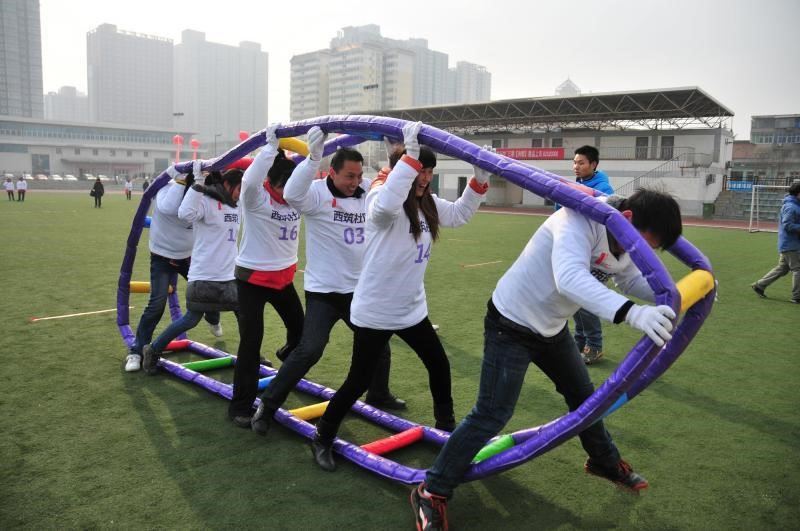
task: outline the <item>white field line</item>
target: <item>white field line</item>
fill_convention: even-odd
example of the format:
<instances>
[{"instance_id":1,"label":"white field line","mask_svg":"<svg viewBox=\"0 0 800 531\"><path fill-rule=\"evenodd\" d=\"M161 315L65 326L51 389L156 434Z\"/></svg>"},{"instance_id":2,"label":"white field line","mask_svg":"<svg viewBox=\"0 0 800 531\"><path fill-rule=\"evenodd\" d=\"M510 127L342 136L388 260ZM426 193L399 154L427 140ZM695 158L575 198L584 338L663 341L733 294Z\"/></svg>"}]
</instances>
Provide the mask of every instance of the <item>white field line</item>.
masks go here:
<instances>
[{"instance_id":1,"label":"white field line","mask_svg":"<svg viewBox=\"0 0 800 531\"><path fill-rule=\"evenodd\" d=\"M112 312L117 311L117 308L110 309L102 310L97 311L85 312L55 316L44 317L38 318L30 318L30 322L37 322L46 320L50 320L66 318L89 315L104 313ZM135 306L129 306L129 309L133 309Z\"/></svg>"},{"instance_id":2,"label":"white field line","mask_svg":"<svg viewBox=\"0 0 800 531\"><path fill-rule=\"evenodd\" d=\"M462 265L462 268L468 268L479 267L487 265L498 264L504 262L501 260L496 260L498 261L494 261L483 263L474 264Z\"/></svg>"}]
</instances>

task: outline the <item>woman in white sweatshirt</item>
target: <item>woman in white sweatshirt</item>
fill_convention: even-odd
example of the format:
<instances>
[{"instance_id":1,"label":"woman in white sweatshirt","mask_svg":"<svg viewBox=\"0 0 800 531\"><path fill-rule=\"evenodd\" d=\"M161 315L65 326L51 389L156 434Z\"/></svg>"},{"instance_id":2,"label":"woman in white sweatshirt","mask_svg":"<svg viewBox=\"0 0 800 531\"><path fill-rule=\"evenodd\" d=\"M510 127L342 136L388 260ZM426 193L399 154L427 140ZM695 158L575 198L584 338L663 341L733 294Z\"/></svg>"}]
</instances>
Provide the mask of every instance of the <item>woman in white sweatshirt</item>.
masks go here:
<instances>
[{"instance_id":1,"label":"woman in white sweatshirt","mask_svg":"<svg viewBox=\"0 0 800 531\"><path fill-rule=\"evenodd\" d=\"M318 423L312 449L315 460L323 469L331 471L335 469L332 453L332 444L341 422L349 409L367 389L377 366L378 357L374 354L383 349L394 333L411 347L423 362L428 372L437 428L451 431L455 427L449 365L444 349L428 318L424 279L433 244L439 234L440 227L458 227L468 222L476 211L488 187L489 174L476 168L476 176L455 203L431 195L429 187L436 161L435 153L426 147L420 148L417 137L421 126L420 122L407 124L403 129L406 154L397 151L392 160L397 162L387 177L375 179L367 198L366 249L362 271L356 286L351 306L351 320L355 330L352 362L347 378L335 395Z\"/></svg>"}]
</instances>

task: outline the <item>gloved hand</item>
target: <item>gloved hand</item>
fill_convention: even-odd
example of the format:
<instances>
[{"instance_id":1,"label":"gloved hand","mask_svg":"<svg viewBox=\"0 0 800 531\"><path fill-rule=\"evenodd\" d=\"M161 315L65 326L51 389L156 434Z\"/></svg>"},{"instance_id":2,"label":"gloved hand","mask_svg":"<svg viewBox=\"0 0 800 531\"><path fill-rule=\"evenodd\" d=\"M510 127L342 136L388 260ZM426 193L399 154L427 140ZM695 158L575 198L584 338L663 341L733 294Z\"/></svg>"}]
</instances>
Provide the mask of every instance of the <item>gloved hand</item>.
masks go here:
<instances>
[{"instance_id":1,"label":"gloved hand","mask_svg":"<svg viewBox=\"0 0 800 531\"><path fill-rule=\"evenodd\" d=\"M386 152L387 160L389 160L391 156L395 151L400 143L395 143L391 138L384 136L383 141Z\"/></svg>"},{"instance_id":2,"label":"gloved hand","mask_svg":"<svg viewBox=\"0 0 800 531\"><path fill-rule=\"evenodd\" d=\"M402 130L403 132L405 146L407 155L415 160L419 158L420 148L418 139L418 135L421 129L422 122L415 122L404 125Z\"/></svg>"},{"instance_id":3,"label":"gloved hand","mask_svg":"<svg viewBox=\"0 0 800 531\"><path fill-rule=\"evenodd\" d=\"M490 177L491 173L476 166L473 166L474 174L475 178L479 184L484 185L489 182ZM488 145L483 145L482 149L495 153L496 153L496 149Z\"/></svg>"},{"instance_id":4,"label":"gloved hand","mask_svg":"<svg viewBox=\"0 0 800 531\"><path fill-rule=\"evenodd\" d=\"M309 158L314 161L320 161L322 158L324 146L327 136L319 127L315 126L309 130L307 134L309 153Z\"/></svg>"},{"instance_id":5,"label":"gloved hand","mask_svg":"<svg viewBox=\"0 0 800 531\"><path fill-rule=\"evenodd\" d=\"M268 146L273 148L274 151L277 152L279 141L276 135L276 132L280 125L279 123L274 123L267 127L265 131L265 139Z\"/></svg>"},{"instance_id":6,"label":"gloved hand","mask_svg":"<svg viewBox=\"0 0 800 531\"><path fill-rule=\"evenodd\" d=\"M646 305L633 305L629 310L625 319L629 325L647 334L654 343L658 346L663 346L665 342L671 339L670 331L672 330L673 326L670 320L676 317L675 313L669 306L663 305L656 306Z\"/></svg>"},{"instance_id":7,"label":"gloved hand","mask_svg":"<svg viewBox=\"0 0 800 531\"><path fill-rule=\"evenodd\" d=\"M186 184L187 189L192 186L193 183L204 184L205 180L205 177L202 172L202 166L203 160L197 159L192 162L192 183L189 183L189 179L187 179Z\"/></svg>"}]
</instances>

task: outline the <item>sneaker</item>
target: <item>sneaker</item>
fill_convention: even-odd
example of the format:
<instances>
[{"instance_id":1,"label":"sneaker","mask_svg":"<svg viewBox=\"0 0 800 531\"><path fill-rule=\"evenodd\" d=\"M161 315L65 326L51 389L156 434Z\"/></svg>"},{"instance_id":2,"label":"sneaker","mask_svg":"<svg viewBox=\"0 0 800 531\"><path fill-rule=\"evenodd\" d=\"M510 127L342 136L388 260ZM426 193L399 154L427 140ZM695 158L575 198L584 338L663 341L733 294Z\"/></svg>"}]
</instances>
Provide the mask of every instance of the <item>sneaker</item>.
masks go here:
<instances>
[{"instance_id":1,"label":"sneaker","mask_svg":"<svg viewBox=\"0 0 800 531\"><path fill-rule=\"evenodd\" d=\"M437 324L432 324L432 328L434 331L438 331L440 328L441 327Z\"/></svg>"},{"instance_id":2,"label":"sneaker","mask_svg":"<svg viewBox=\"0 0 800 531\"><path fill-rule=\"evenodd\" d=\"M447 498L424 492L424 482L413 490L410 497L410 501L415 517L417 531L448 530L447 513Z\"/></svg>"},{"instance_id":3,"label":"sneaker","mask_svg":"<svg viewBox=\"0 0 800 531\"><path fill-rule=\"evenodd\" d=\"M142 367L148 375L153 375L157 373L157 365L160 358L160 354L155 352L153 348L148 344L143 347L143 358Z\"/></svg>"},{"instance_id":4,"label":"sneaker","mask_svg":"<svg viewBox=\"0 0 800 531\"><path fill-rule=\"evenodd\" d=\"M222 327L221 322L215 325L209 323L209 327L212 334L216 337L220 337L223 335L223 331Z\"/></svg>"},{"instance_id":5,"label":"sneaker","mask_svg":"<svg viewBox=\"0 0 800 531\"><path fill-rule=\"evenodd\" d=\"M581 353L581 357L586 365L590 365L597 362L603 357L604 353L602 350L586 346Z\"/></svg>"},{"instance_id":6,"label":"sneaker","mask_svg":"<svg viewBox=\"0 0 800 531\"><path fill-rule=\"evenodd\" d=\"M260 356L259 364L272 368L273 366L272 362L266 358L262 356Z\"/></svg>"},{"instance_id":7,"label":"sneaker","mask_svg":"<svg viewBox=\"0 0 800 531\"><path fill-rule=\"evenodd\" d=\"M268 433L271 423L273 412L269 412L262 402L259 405L255 413L250 420L250 426L253 431L263 436Z\"/></svg>"},{"instance_id":8,"label":"sneaker","mask_svg":"<svg viewBox=\"0 0 800 531\"><path fill-rule=\"evenodd\" d=\"M142 356L134 353L129 353L126 358L125 369L126 372L135 372L141 370L141 364Z\"/></svg>"},{"instance_id":9,"label":"sneaker","mask_svg":"<svg viewBox=\"0 0 800 531\"><path fill-rule=\"evenodd\" d=\"M275 355L277 359L278 359L282 362L284 362L288 357L291 352L288 345L285 344L277 350Z\"/></svg>"},{"instance_id":10,"label":"sneaker","mask_svg":"<svg viewBox=\"0 0 800 531\"><path fill-rule=\"evenodd\" d=\"M318 435L316 435L312 441L311 446L312 454L316 463L325 471L333 472L336 468L336 464L333 458L333 448L332 444L326 444L320 440Z\"/></svg>"},{"instance_id":11,"label":"sneaker","mask_svg":"<svg viewBox=\"0 0 800 531\"><path fill-rule=\"evenodd\" d=\"M792 298L791 303L796 304L800 304L800 299L793 299Z\"/></svg>"},{"instance_id":12,"label":"sneaker","mask_svg":"<svg viewBox=\"0 0 800 531\"><path fill-rule=\"evenodd\" d=\"M590 457L585 463L584 468L587 473L606 479L614 483L619 487L637 494L642 490L648 488L649 484L645 478L633 471L632 467L625 461L621 459L614 468L610 468L602 467L593 463Z\"/></svg>"},{"instance_id":13,"label":"sneaker","mask_svg":"<svg viewBox=\"0 0 800 531\"><path fill-rule=\"evenodd\" d=\"M366 403L372 406L380 409L399 410L404 410L408 408L405 401L388 392L387 394L383 395L375 396L368 393L365 399Z\"/></svg>"},{"instance_id":14,"label":"sneaker","mask_svg":"<svg viewBox=\"0 0 800 531\"><path fill-rule=\"evenodd\" d=\"M750 286L756 294L760 297L763 298L767 298L764 289L755 284L754 284Z\"/></svg>"},{"instance_id":15,"label":"sneaker","mask_svg":"<svg viewBox=\"0 0 800 531\"><path fill-rule=\"evenodd\" d=\"M237 415L229 418L237 427L245 429L249 429L251 426L251 417L244 415Z\"/></svg>"}]
</instances>

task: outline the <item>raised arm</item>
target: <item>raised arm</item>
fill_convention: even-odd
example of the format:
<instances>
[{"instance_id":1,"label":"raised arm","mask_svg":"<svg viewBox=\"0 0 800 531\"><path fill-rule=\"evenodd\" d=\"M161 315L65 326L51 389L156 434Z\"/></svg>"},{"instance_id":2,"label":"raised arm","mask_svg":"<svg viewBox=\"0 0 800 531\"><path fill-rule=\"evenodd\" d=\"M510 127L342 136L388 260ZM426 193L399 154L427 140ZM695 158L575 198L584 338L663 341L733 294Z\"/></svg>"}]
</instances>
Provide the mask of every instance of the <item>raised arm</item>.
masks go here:
<instances>
[{"instance_id":1,"label":"raised arm","mask_svg":"<svg viewBox=\"0 0 800 531\"><path fill-rule=\"evenodd\" d=\"M180 205L178 212L178 216L181 220L192 223L203 218L205 213L203 198L203 194L190 187L186 193ZM193 172L195 179L195 183L203 185L205 181L205 177L202 173L201 167L202 161L196 160L193 164Z\"/></svg>"},{"instance_id":2,"label":"raised arm","mask_svg":"<svg viewBox=\"0 0 800 531\"><path fill-rule=\"evenodd\" d=\"M383 228L390 226L396 217L402 213L404 203L411 187L422 167L418 160L420 148L417 137L421 128L421 122L405 124L403 130L406 153L397 163L385 180L377 178L373 181L367 201L367 220L377 226Z\"/></svg>"},{"instance_id":3,"label":"raised arm","mask_svg":"<svg viewBox=\"0 0 800 531\"><path fill-rule=\"evenodd\" d=\"M490 173L476 166L473 166L474 176L470 181L469 185L455 202L451 202L440 198L436 198L436 203L441 225L447 227L458 227L467 223L478 209L488 190L489 186ZM489 146L484 145L483 149L491 151L495 150Z\"/></svg>"},{"instance_id":4,"label":"raised arm","mask_svg":"<svg viewBox=\"0 0 800 531\"><path fill-rule=\"evenodd\" d=\"M240 195L240 199L244 207L250 210L257 208L264 200L266 192L263 187L263 182L277 155L278 151L278 139L275 133L280 124L275 124L268 127L265 132L266 144L256 156L243 175Z\"/></svg>"},{"instance_id":5,"label":"raised arm","mask_svg":"<svg viewBox=\"0 0 800 531\"><path fill-rule=\"evenodd\" d=\"M320 167L326 136L316 125L309 130L308 135L309 156L296 167L284 188L283 197L291 206L302 213L309 213L319 206L319 197L314 194L310 193L310 187Z\"/></svg>"},{"instance_id":6,"label":"raised arm","mask_svg":"<svg viewBox=\"0 0 800 531\"><path fill-rule=\"evenodd\" d=\"M158 193L156 197L155 208L162 213L173 216L177 216L179 208L184 196L185 187L174 180L181 174L175 170L174 165L166 170L172 179L166 186L164 191Z\"/></svg>"}]
</instances>

